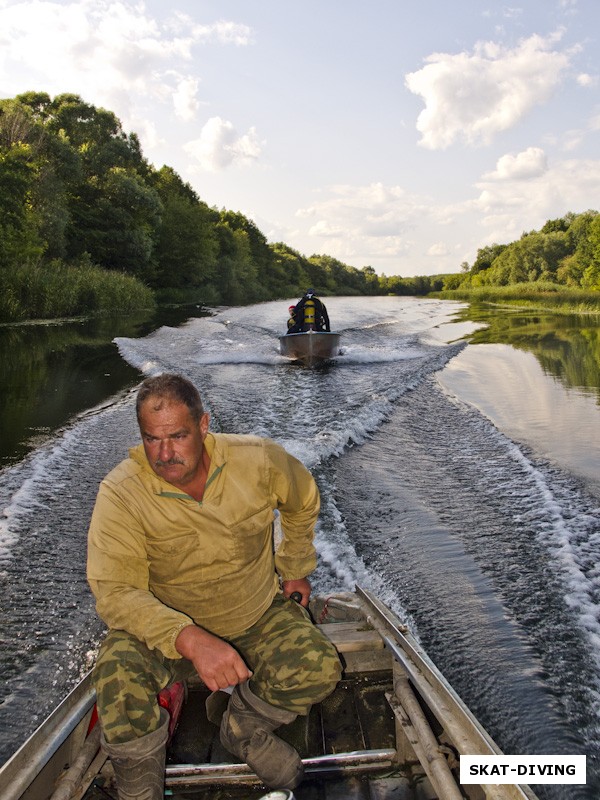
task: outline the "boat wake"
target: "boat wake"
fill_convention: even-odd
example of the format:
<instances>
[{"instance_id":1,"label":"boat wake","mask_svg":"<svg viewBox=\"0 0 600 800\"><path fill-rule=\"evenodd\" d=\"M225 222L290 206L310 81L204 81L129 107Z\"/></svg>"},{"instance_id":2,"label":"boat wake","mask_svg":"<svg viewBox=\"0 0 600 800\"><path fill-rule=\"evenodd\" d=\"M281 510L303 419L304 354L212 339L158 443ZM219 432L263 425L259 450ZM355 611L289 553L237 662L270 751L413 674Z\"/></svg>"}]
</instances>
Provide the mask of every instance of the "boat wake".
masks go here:
<instances>
[{"instance_id":1,"label":"boat wake","mask_svg":"<svg viewBox=\"0 0 600 800\"><path fill-rule=\"evenodd\" d=\"M219 311L215 316L195 319L178 328L164 327L141 339L116 339L122 358L146 375L172 370L188 377L199 387L215 431L259 434L277 440L313 471L321 492L322 510L316 533L319 564L312 581L321 595L362 585L378 594L412 629L445 674L507 752L587 753L589 786L562 795L560 787L549 788L539 796L559 800L597 797L600 756L600 572L597 568L600 534L598 505L576 478L500 432L485 415L440 386L437 376L466 346L456 339L465 326L454 326L455 304L399 298L378 298L376 320L362 298L334 298L327 304L332 322L341 334L342 354L318 369L304 369L279 356L277 338L286 321L287 301ZM90 662L103 631L85 581L86 532L99 481L138 440L133 394L126 394L77 419L20 463L0 472L0 591L4 599L0 675L0 757L8 755L33 727L32 717L44 715Z\"/></svg>"}]
</instances>

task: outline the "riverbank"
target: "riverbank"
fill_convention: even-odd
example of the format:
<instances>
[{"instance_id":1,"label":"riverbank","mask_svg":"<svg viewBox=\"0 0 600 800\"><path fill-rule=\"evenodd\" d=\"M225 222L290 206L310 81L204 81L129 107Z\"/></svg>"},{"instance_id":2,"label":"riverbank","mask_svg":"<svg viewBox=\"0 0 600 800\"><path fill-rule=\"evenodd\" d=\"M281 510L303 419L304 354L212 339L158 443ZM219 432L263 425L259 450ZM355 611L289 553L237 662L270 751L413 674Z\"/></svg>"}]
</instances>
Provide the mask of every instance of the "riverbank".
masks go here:
<instances>
[{"instance_id":1,"label":"riverbank","mask_svg":"<svg viewBox=\"0 0 600 800\"><path fill-rule=\"evenodd\" d=\"M549 283L532 282L502 286L487 286L458 288L429 294L427 297L473 303L486 303L492 305L531 310L543 310L564 314L600 314L600 292L581 290Z\"/></svg>"},{"instance_id":2,"label":"riverbank","mask_svg":"<svg viewBox=\"0 0 600 800\"><path fill-rule=\"evenodd\" d=\"M68 265L56 260L48 264L26 264L14 269L0 270L0 322L25 321L35 319L51 319L94 314L101 315L136 312L142 309L151 310L156 308L155 293L135 277L121 272L104 270L84 261L77 265Z\"/></svg>"}]
</instances>

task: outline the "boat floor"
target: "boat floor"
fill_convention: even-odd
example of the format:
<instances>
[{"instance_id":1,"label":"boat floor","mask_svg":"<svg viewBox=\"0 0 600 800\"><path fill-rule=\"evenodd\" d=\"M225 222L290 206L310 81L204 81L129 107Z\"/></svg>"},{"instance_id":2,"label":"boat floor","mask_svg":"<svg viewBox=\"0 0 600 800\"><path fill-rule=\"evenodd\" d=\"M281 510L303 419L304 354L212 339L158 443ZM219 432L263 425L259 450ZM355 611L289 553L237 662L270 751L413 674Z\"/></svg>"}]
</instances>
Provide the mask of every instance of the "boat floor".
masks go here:
<instances>
[{"instance_id":1,"label":"boat floor","mask_svg":"<svg viewBox=\"0 0 600 800\"><path fill-rule=\"evenodd\" d=\"M293 723L278 729L278 735L294 746L303 758L356 751L395 748L395 728L394 715L385 697L385 691L391 689L391 672L378 671L350 676L342 680L332 695L313 707L307 717L300 717ZM309 771L301 785L294 790L296 800L403 800L431 797L424 785L422 793L402 768L388 764L371 772L347 775L338 769L312 777ZM225 750L219 741L218 728L207 720L205 706L208 690L201 685L190 687L178 727L168 752L167 771L170 764L230 764L241 763ZM254 800L263 796L268 790L255 780L248 779L241 785L209 785L167 789L165 796L180 800ZM114 795L109 772L100 775L85 794L85 800L106 800Z\"/></svg>"}]
</instances>

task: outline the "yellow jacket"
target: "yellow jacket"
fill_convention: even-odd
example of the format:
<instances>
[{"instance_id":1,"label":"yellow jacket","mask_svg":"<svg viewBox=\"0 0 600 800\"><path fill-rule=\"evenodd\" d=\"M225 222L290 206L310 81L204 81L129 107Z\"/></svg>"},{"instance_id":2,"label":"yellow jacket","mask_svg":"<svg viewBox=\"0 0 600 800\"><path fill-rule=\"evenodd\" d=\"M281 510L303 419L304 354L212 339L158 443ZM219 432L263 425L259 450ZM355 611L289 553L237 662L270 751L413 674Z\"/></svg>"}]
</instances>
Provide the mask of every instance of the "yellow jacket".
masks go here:
<instances>
[{"instance_id":1,"label":"yellow jacket","mask_svg":"<svg viewBox=\"0 0 600 800\"><path fill-rule=\"evenodd\" d=\"M101 483L89 530L87 574L99 615L110 628L126 630L170 658L180 658L173 644L184 626L194 623L223 638L241 633L255 623L270 605L279 585L277 574L286 581L305 577L317 566L313 538L320 503L318 490L309 470L272 440L249 436L208 433L204 443L211 460L204 498L200 503L156 475L147 461L142 444L130 450L127 458L107 475ZM275 507L280 511L284 539L273 555L272 525Z\"/></svg>"}]
</instances>

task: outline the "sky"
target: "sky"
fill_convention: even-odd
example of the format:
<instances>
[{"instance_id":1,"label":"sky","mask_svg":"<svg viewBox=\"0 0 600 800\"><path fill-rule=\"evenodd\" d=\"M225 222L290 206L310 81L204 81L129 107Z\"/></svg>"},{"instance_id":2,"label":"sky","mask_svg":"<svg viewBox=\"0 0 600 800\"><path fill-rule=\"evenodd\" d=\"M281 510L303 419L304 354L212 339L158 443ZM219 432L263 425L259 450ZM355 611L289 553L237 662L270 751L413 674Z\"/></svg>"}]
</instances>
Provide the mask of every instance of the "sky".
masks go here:
<instances>
[{"instance_id":1,"label":"sky","mask_svg":"<svg viewBox=\"0 0 600 800\"><path fill-rule=\"evenodd\" d=\"M208 206L238 211L252 220L271 243L282 241L304 255L327 254L357 268L371 266L377 274L411 276L457 272L488 244L509 242L555 218L600 207L600 0L528 0L506 4L489 0L385 0L78 0L0 0L0 99L30 91L79 94L85 102L114 111L127 133L136 132L150 164L171 166Z\"/></svg>"}]
</instances>

